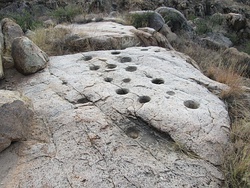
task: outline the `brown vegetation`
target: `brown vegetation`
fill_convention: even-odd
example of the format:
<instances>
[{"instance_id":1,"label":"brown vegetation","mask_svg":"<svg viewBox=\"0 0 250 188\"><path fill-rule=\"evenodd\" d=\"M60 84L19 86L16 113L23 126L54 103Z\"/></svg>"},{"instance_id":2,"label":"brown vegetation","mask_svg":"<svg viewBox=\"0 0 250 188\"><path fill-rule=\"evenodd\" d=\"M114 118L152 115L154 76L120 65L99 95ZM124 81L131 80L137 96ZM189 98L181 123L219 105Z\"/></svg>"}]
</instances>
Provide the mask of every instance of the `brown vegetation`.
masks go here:
<instances>
[{"instance_id":1,"label":"brown vegetation","mask_svg":"<svg viewBox=\"0 0 250 188\"><path fill-rule=\"evenodd\" d=\"M65 35L69 33L69 30L61 28L49 28L47 29L43 28L39 28L34 31L34 33L30 37L33 42L45 52L49 55L61 55L65 53L64 50L64 41Z\"/></svg>"},{"instance_id":2,"label":"brown vegetation","mask_svg":"<svg viewBox=\"0 0 250 188\"><path fill-rule=\"evenodd\" d=\"M204 48L198 44L182 39L183 44L174 44L176 49L188 55L196 61L200 67L203 72L210 78L219 82L226 84L231 87L229 89L220 93L219 97L224 100L228 107L229 115L232 123L231 126L231 133L232 149L225 151L225 157L222 169L225 175L225 183L227 187L234 188L245 188L250 187L250 104L249 97L247 93L244 89L244 83L242 75L244 75L244 67L236 67L233 62L229 67L222 60L222 51L216 51L209 49Z\"/></svg>"}]
</instances>

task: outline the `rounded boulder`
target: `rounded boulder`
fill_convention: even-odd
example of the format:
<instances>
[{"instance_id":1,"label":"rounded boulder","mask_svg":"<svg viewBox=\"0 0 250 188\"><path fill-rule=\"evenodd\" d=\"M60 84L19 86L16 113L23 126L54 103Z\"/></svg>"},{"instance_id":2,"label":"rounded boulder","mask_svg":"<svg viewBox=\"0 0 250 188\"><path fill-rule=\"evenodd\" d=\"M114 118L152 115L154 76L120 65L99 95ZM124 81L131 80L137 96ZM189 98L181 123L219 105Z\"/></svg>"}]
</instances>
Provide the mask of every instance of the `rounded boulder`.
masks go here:
<instances>
[{"instance_id":1,"label":"rounded boulder","mask_svg":"<svg viewBox=\"0 0 250 188\"><path fill-rule=\"evenodd\" d=\"M13 41L12 46L12 57L14 61L15 68L21 73L25 75L31 74L36 72L45 68L49 60L47 54L44 52L35 44L29 39L26 37L18 37Z\"/></svg>"}]
</instances>

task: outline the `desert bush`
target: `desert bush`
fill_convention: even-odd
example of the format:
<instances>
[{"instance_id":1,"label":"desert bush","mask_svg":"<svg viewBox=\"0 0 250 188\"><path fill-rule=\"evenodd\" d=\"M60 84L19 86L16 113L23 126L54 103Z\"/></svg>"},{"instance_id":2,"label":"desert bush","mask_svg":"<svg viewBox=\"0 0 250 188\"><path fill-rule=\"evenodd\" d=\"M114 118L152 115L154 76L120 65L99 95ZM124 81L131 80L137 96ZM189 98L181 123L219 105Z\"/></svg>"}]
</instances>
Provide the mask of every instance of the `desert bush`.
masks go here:
<instances>
[{"instance_id":1,"label":"desert bush","mask_svg":"<svg viewBox=\"0 0 250 188\"><path fill-rule=\"evenodd\" d=\"M223 30L225 26L224 25L225 21L225 17L221 14L218 13L211 16L205 17L204 19L198 18L194 20L194 22L196 26L196 31L198 35L207 34L205 33L212 32L217 32Z\"/></svg>"},{"instance_id":2,"label":"desert bush","mask_svg":"<svg viewBox=\"0 0 250 188\"><path fill-rule=\"evenodd\" d=\"M225 152L225 160L223 166L223 168L226 180L226 184L228 187L237 188L241 187L242 188L246 188L250 187L250 120L249 115L250 113L249 106L247 107L246 103L249 103L243 98L237 98L229 104L233 107L236 112L240 112L240 116L237 114L233 114L233 117L238 117L233 119L233 124L232 122L231 130L232 150ZM239 117L243 115L241 114L245 115L243 117Z\"/></svg>"},{"instance_id":3,"label":"desert bush","mask_svg":"<svg viewBox=\"0 0 250 188\"><path fill-rule=\"evenodd\" d=\"M64 22L72 22L72 20L73 20L75 16L79 15L84 12L83 11L81 6L75 5L71 4L73 5L69 5L64 7L59 7L55 10L52 13L51 11L51 16L52 16L56 19L57 19L59 23Z\"/></svg>"},{"instance_id":4,"label":"desert bush","mask_svg":"<svg viewBox=\"0 0 250 188\"><path fill-rule=\"evenodd\" d=\"M250 55L250 41L247 41L245 45L245 48L243 50L244 52Z\"/></svg>"},{"instance_id":5,"label":"desert bush","mask_svg":"<svg viewBox=\"0 0 250 188\"><path fill-rule=\"evenodd\" d=\"M47 29L43 28L39 28L35 30L33 35L30 37L33 42L40 48L49 55L62 55L66 53L64 49L65 48L64 41L65 35L69 34L70 31L66 29L60 28L49 28Z\"/></svg>"},{"instance_id":6,"label":"desert bush","mask_svg":"<svg viewBox=\"0 0 250 188\"><path fill-rule=\"evenodd\" d=\"M10 13L6 15L3 16L6 17L13 19L13 21L14 19L19 26L20 24L20 26L25 33L28 30L33 30L41 26L42 24L42 22L38 21L27 11L23 10L22 12L18 13Z\"/></svg>"},{"instance_id":7,"label":"desert bush","mask_svg":"<svg viewBox=\"0 0 250 188\"><path fill-rule=\"evenodd\" d=\"M250 187L250 102L246 95L243 85L244 85L244 80L241 75L245 71L239 71L238 67L236 72L235 63L230 66L225 66L225 63L222 63L221 52L219 51L215 51L210 49L206 49L199 45L190 41L185 41L185 39L182 39L182 43L174 46L176 48L180 51L185 53L195 60L198 64L203 72L212 79L230 86L228 90L222 91L218 96L224 101L228 108L229 116L231 120L231 128L230 132L231 136L231 142L232 148L224 151L225 155L223 164L221 168L225 175L225 184L230 188L246 188Z\"/></svg>"},{"instance_id":8,"label":"desert bush","mask_svg":"<svg viewBox=\"0 0 250 188\"><path fill-rule=\"evenodd\" d=\"M194 14L188 14L187 16L187 20L192 20L192 21L196 19L198 17Z\"/></svg>"},{"instance_id":9,"label":"desert bush","mask_svg":"<svg viewBox=\"0 0 250 188\"><path fill-rule=\"evenodd\" d=\"M235 67L233 66L227 67L222 64L216 66L214 65L209 66L205 72L205 73L208 77L221 83L223 83L229 86L229 89L225 90L221 92L219 97L223 100L224 100L228 103L230 103L233 101L230 101L241 96L243 92L243 78L235 71Z\"/></svg>"},{"instance_id":10,"label":"desert bush","mask_svg":"<svg viewBox=\"0 0 250 188\"><path fill-rule=\"evenodd\" d=\"M82 14L78 15L76 15L73 20L74 23L83 24L88 23L92 21L92 19L88 19L87 20L86 15Z\"/></svg>"},{"instance_id":11,"label":"desert bush","mask_svg":"<svg viewBox=\"0 0 250 188\"><path fill-rule=\"evenodd\" d=\"M217 13L213 15L209 18L209 22L214 26L221 25L225 20L224 16L221 14L219 13Z\"/></svg>"},{"instance_id":12,"label":"desert bush","mask_svg":"<svg viewBox=\"0 0 250 188\"><path fill-rule=\"evenodd\" d=\"M240 43L240 38L237 33L233 32L229 33L227 33L226 36L227 37L231 40L234 45L236 45Z\"/></svg>"},{"instance_id":13,"label":"desert bush","mask_svg":"<svg viewBox=\"0 0 250 188\"><path fill-rule=\"evenodd\" d=\"M203 19L197 19L196 21L195 19L196 31L198 35L201 35L212 31L212 29L210 28L208 23L207 20Z\"/></svg>"},{"instance_id":14,"label":"desert bush","mask_svg":"<svg viewBox=\"0 0 250 188\"><path fill-rule=\"evenodd\" d=\"M152 12L138 13L134 12L134 13L128 15L127 18L128 22L136 28L144 27L148 27L148 25L149 19L152 14L155 14Z\"/></svg>"}]
</instances>

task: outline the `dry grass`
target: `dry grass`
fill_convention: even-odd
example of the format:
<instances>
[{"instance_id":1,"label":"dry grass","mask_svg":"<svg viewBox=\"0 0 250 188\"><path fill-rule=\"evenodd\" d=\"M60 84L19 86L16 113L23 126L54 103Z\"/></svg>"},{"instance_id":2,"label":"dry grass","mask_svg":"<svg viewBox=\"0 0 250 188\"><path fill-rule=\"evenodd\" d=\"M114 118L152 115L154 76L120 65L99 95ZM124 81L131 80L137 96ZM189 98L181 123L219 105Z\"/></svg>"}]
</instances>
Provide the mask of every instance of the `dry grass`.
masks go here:
<instances>
[{"instance_id":1,"label":"dry grass","mask_svg":"<svg viewBox=\"0 0 250 188\"><path fill-rule=\"evenodd\" d=\"M227 84L230 88L229 90L225 91L222 92L220 97L225 100L230 96L235 97L239 97L243 92L242 85L243 87L243 80L241 76L242 75L244 74L245 67L236 67L237 63L231 63L230 66L226 66L226 64L221 62L223 61L221 54L224 52L222 51L216 51L209 49L203 47L195 43L188 41L186 41L185 45L181 44L182 45L174 46L180 51L188 55L197 62L199 66L205 75L212 79L217 81L221 83Z\"/></svg>"},{"instance_id":2,"label":"dry grass","mask_svg":"<svg viewBox=\"0 0 250 188\"><path fill-rule=\"evenodd\" d=\"M172 44L174 48L183 53L189 56L197 62L201 69L202 70L205 72L212 65L217 66L221 60L221 57L220 52L211 50L211 49L204 48L198 44L191 41L187 40L183 38L178 38L180 39L176 42Z\"/></svg>"},{"instance_id":3,"label":"dry grass","mask_svg":"<svg viewBox=\"0 0 250 188\"><path fill-rule=\"evenodd\" d=\"M246 188L250 187L250 99L250 95L245 92L242 86L244 85L242 76L244 73L244 67L236 67L236 63L231 63L239 61L232 59L235 57L229 58L231 62L230 67L225 65L226 62L222 60L222 52L204 48L196 44L189 41L182 41L183 43L178 44L174 44L174 47L180 51L188 55L196 61L204 73L205 74L212 79L230 86L230 89L225 91L221 92L219 97L224 100L228 107L229 115L232 123L231 126L231 133L232 149L225 151L225 155L224 162L221 168L225 175L225 183L227 187L232 188Z\"/></svg>"},{"instance_id":4,"label":"dry grass","mask_svg":"<svg viewBox=\"0 0 250 188\"><path fill-rule=\"evenodd\" d=\"M249 117L246 117L242 118L236 119L232 125L231 134L231 139L233 143L233 148L230 152L226 152L225 155L225 161L223 167L224 172L226 179L226 183L228 187L237 188L246 188L250 187L250 124ZM249 109L247 109L248 114L249 116Z\"/></svg>"},{"instance_id":5,"label":"dry grass","mask_svg":"<svg viewBox=\"0 0 250 188\"><path fill-rule=\"evenodd\" d=\"M45 52L49 55L60 55L65 54L64 49L64 42L65 35L69 33L69 30L61 28L49 28L47 29L43 28L39 28L35 30L33 35L30 36L31 40Z\"/></svg>"},{"instance_id":6,"label":"dry grass","mask_svg":"<svg viewBox=\"0 0 250 188\"><path fill-rule=\"evenodd\" d=\"M233 70L236 68L232 67L227 68L222 65L219 66L212 66L208 67L206 71L206 75L210 78L224 84L228 85L230 88L227 90L222 91L220 94L220 98L224 100L230 100L230 98L233 98L240 97L240 96L244 91L242 85L243 87L243 78Z\"/></svg>"}]
</instances>

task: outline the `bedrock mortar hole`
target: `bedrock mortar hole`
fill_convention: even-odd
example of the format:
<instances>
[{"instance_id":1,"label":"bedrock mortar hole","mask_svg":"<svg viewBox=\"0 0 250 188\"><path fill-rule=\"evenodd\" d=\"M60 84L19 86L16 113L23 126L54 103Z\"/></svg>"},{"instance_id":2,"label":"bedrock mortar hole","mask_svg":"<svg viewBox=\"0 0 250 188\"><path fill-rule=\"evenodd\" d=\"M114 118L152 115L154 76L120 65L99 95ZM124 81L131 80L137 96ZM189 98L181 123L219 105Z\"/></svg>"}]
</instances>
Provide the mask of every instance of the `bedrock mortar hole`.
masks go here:
<instances>
[{"instance_id":1,"label":"bedrock mortar hole","mask_svg":"<svg viewBox=\"0 0 250 188\"><path fill-rule=\"evenodd\" d=\"M117 89L116 92L117 94L121 95L125 95L129 93L129 90L125 88L119 88L121 89Z\"/></svg>"},{"instance_id":2,"label":"bedrock mortar hole","mask_svg":"<svg viewBox=\"0 0 250 188\"><path fill-rule=\"evenodd\" d=\"M173 91L167 91L166 93L171 96L175 95L175 92Z\"/></svg>"},{"instance_id":3,"label":"bedrock mortar hole","mask_svg":"<svg viewBox=\"0 0 250 188\"><path fill-rule=\"evenodd\" d=\"M141 51L148 51L148 49L141 49Z\"/></svg>"},{"instance_id":4,"label":"bedrock mortar hole","mask_svg":"<svg viewBox=\"0 0 250 188\"><path fill-rule=\"evenodd\" d=\"M198 109L200 105L198 102L191 100L186 100L188 101L184 101L184 105L188 108L193 109Z\"/></svg>"},{"instance_id":5,"label":"bedrock mortar hole","mask_svg":"<svg viewBox=\"0 0 250 188\"><path fill-rule=\"evenodd\" d=\"M130 78L126 78L122 80L124 83L128 83L132 80Z\"/></svg>"},{"instance_id":6,"label":"bedrock mortar hole","mask_svg":"<svg viewBox=\"0 0 250 188\"><path fill-rule=\"evenodd\" d=\"M96 70L100 69L100 66L96 65L92 65L91 67L90 65L90 70Z\"/></svg>"},{"instance_id":7,"label":"bedrock mortar hole","mask_svg":"<svg viewBox=\"0 0 250 188\"><path fill-rule=\"evenodd\" d=\"M67 81L63 81L62 83L63 85L67 85L68 82Z\"/></svg>"},{"instance_id":8,"label":"bedrock mortar hole","mask_svg":"<svg viewBox=\"0 0 250 188\"><path fill-rule=\"evenodd\" d=\"M128 128L127 128L125 132L127 136L129 136L131 138L135 139L139 137L139 133L140 131L135 127L130 127Z\"/></svg>"},{"instance_id":9,"label":"bedrock mortar hole","mask_svg":"<svg viewBox=\"0 0 250 188\"><path fill-rule=\"evenodd\" d=\"M133 72L137 70L137 67L135 66L128 66L128 68L127 66L125 70L129 72Z\"/></svg>"},{"instance_id":10,"label":"bedrock mortar hole","mask_svg":"<svg viewBox=\"0 0 250 188\"><path fill-rule=\"evenodd\" d=\"M113 69L117 67L117 65L113 64L108 64L105 66L109 69Z\"/></svg>"},{"instance_id":11,"label":"bedrock mortar hole","mask_svg":"<svg viewBox=\"0 0 250 188\"><path fill-rule=\"evenodd\" d=\"M81 98L77 100L78 105L79 103L82 104L90 102L87 98Z\"/></svg>"},{"instance_id":12,"label":"bedrock mortar hole","mask_svg":"<svg viewBox=\"0 0 250 188\"><path fill-rule=\"evenodd\" d=\"M122 63L131 62L132 61L131 57L122 57L120 61Z\"/></svg>"},{"instance_id":13,"label":"bedrock mortar hole","mask_svg":"<svg viewBox=\"0 0 250 188\"><path fill-rule=\"evenodd\" d=\"M83 59L84 61L88 61L92 59L92 56L91 56L87 55L89 56L84 56Z\"/></svg>"},{"instance_id":14,"label":"bedrock mortar hole","mask_svg":"<svg viewBox=\"0 0 250 188\"><path fill-rule=\"evenodd\" d=\"M152 83L157 84L164 84L164 80L160 78L156 78L152 80Z\"/></svg>"},{"instance_id":15,"label":"bedrock mortar hole","mask_svg":"<svg viewBox=\"0 0 250 188\"><path fill-rule=\"evenodd\" d=\"M114 51L110 53L113 55L117 55L121 53L120 51Z\"/></svg>"},{"instance_id":16,"label":"bedrock mortar hole","mask_svg":"<svg viewBox=\"0 0 250 188\"><path fill-rule=\"evenodd\" d=\"M113 80L113 78L107 77L103 79L105 80L103 81L108 82L112 82Z\"/></svg>"},{"instance_id":17,"label":"bedrock mortar hole","mask_svg":"<svg viewBox=\"0 0 250 188\"><path fill-rule=\"evenodd\" d=\"M144 103L146 103L150 101L152 99L148 96L140 96L138 101L143 104Z\"/></svg>"}]
</instances>

